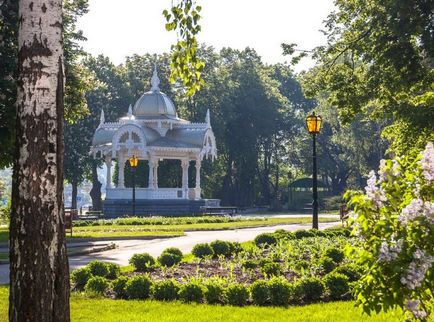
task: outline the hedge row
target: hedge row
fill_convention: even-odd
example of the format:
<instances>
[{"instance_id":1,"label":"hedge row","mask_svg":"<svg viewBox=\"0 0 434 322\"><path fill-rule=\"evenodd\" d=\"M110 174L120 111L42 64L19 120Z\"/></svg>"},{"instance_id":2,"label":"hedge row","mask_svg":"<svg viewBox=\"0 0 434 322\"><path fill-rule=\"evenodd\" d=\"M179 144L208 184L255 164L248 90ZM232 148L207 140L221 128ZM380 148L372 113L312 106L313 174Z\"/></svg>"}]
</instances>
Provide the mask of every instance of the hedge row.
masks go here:
<instances>
[{"instance_id":1,"label":"hedge row","mask_svg":"<svg viewBox=\"0 0 434 322\"><path fill-rule=\"evenodd\" d=\"M240 306L249 304L262 305L285 306L291 304L299 304L310 303L326 299L336 300L350 298L350 288L348 279L345 275L337 273L329 273L322 279L312 277L299 279L296 283L289 283L286 279L275 277L268 280L258 280L249 286L238 283L230 283L226 285L224 281L219 279L212 279L206 280L192 279L181 285L173 279L153 282L147 274L130 277L121 276L111 282L104 277L98 276L91 277L87 282L84 289L87 293L94 293L103 294L114 293L116 298L123 299L152 299L165 301L178 300L188 303L193 302L215 304L226 304Z\"/></svg>"}]
</instances>

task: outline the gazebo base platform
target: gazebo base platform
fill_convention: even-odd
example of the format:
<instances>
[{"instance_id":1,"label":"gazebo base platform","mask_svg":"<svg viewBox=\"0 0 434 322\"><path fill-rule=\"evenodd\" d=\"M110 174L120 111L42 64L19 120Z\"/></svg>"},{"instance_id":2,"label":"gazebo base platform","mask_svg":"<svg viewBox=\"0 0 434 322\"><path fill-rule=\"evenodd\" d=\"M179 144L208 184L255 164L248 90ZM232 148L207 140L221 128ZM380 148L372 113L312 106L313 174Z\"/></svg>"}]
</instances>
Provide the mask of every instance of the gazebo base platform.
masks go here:
<instances>
[{"instance_id":1,"label":"gazebo base platform","mask_svg":"<svg viewBox=\"0 0 434 322\"><path fill-rule=\"evenodd\" d=\"M198 200L176 199L158 199L154 200L150 199L136 199L135 210L136 216L156 215L167 216L192 216L202 214L201 207L220 207L220 199L202 199ZM122 199L105 199L103 209L105 219L106 218L114 218L122 216L132 216L132 200Z\"/></svg>"}]
</instances>

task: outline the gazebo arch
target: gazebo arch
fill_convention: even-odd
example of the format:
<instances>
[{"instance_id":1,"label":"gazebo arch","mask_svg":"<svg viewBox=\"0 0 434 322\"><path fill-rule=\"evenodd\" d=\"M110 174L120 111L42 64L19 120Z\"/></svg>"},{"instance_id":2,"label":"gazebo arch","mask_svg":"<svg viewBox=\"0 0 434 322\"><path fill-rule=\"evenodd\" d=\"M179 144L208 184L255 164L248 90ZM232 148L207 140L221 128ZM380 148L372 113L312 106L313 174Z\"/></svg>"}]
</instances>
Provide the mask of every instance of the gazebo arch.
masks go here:
<instances>
[{"instance_id":1,"label":"gazebo arch","mask_svg":"<svg viewBox=\"0 0 434 322\"><path fill-rule=\"evenodd\" d=\"M113 123L106 122L102 111L99 125L95 132L90 151L97 157L97 152L101 152L105 158L107 173L106 199L104 203L104 213L109 216L127 214L125 208L130 206L132 189L125 187L124 172L127 159L133 155L139 159L148 161L149 170L148 187L141 187L136 189L136 201L139 205L136 209L139 214L164 213L162 209L170 209L172 215L174 211L190 212L194 210L199 211L200 206L204 206L208 201L201 198L201 163L204 157L214 160L217 155L216 141L212 130L209 110L203 123L192 123L187 120L179 118L173 103L158 87L159 79L155 69L151 82L152 86L150 91L144 93L134 104L134 108L130 107L126 116ZM158 186L158 170L159 162L166 159L180 160L182 171L182 187L176 188ZM111 163L114 158L119 166L117 187L113 187L111 183ZM195 161L196 173L195 187L189 188L188 183L190 161ZM177 208L167 208L167 203L181 205ZM212 206L218 205L220 201L212 200Z\"/></svg>"}]
</instances>

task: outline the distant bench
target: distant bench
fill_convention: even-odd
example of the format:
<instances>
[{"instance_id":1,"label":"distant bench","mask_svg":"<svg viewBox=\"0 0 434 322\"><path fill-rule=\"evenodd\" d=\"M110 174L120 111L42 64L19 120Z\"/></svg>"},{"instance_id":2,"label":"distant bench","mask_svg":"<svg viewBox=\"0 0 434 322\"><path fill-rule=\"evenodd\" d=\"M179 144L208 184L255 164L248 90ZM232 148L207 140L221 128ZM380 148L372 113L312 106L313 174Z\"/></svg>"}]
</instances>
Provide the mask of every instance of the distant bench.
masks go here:
<instances>
[{"instance_id":1,"label":"distant bench","mask_svg":"<svg viewBox=\"0 0 434 322\"><path fill-rule=\"evenodd\" d=\"M70 233L70 236L72 236L73 230L73 220L77 218L78 216L78 209L66 208L64 209L65 217L65 233L68 229Z\"/></svg>"},{"instance_id":2,"label":"distant bench","mask_svg":"<svg viewBox=\"0 0 434 322\"><path fill-rule=\"evenodd\" d=\"M227 215L232 216L237 213L238 213L238 207L208 207L204 206L206 207L201 207L201 210L203 215L216 216L223 216Z\"/></svg>"}]
</instances>

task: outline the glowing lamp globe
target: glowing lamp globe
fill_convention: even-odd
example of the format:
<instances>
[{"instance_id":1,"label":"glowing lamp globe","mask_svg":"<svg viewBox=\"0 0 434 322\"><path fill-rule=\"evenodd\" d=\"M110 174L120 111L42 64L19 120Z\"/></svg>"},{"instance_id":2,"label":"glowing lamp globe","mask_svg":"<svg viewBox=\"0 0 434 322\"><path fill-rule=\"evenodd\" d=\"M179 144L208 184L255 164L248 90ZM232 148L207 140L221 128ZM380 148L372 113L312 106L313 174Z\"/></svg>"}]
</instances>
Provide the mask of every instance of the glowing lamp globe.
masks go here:
<instances>
[{"instance_id":1,"label":"glowing lamp globe","mask_svg":"<svg viewBox=\"0 0 434 322\"><path fill-rule=\"evenodd\" d=\"M322 120L321 116L317 115L313 112L312 114L306 117L306 123L307 129L310 134L319 134L321 129L322 124Z\"/></svg>"}]
</instances>

